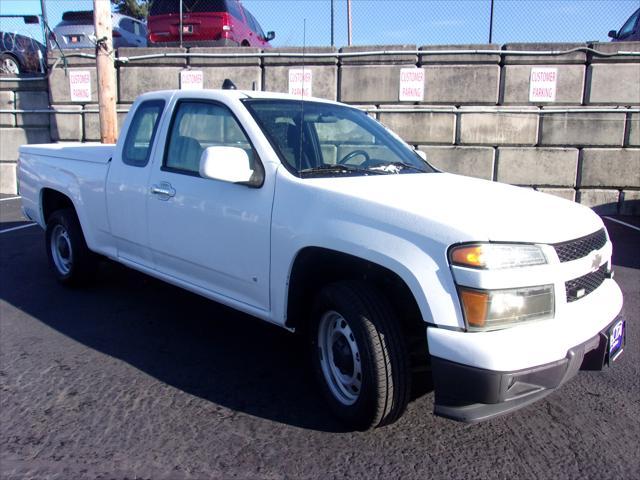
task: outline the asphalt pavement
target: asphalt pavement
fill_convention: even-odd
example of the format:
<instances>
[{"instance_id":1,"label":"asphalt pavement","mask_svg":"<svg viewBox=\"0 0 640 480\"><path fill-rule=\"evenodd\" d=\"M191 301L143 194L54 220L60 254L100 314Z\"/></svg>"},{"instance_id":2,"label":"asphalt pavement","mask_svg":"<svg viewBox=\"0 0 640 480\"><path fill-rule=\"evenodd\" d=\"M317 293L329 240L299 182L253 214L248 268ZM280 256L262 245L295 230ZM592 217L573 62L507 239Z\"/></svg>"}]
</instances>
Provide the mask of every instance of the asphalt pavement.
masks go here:
<instances>
[{"instance_id":1,"label":"asphalt pavement","mask_svg":"<svg viewBox=\"0 0 640 480\"><path fill-rule=\"evenodd\" d=\"M0 479L43 478L176 479L189 478L399 478L638 479L640 470L640 353L638 328L640 324L640 231L605 218L614 246L615 277L624 292L627 323L627 348L613 367L600 372L583 372L547 398L510 415L472 426L432 416L433 393L428 393L411 403L406 414L396 424L369 432L348 432L326 411L308 369L304 350L294 335L111 262L104 264L94 284L77 290L60 286L48 269L42 231L20 217L19 200L0 197ZM615 217L621 221L640 227L639 217Z\"/></svg>"}]
</instances>

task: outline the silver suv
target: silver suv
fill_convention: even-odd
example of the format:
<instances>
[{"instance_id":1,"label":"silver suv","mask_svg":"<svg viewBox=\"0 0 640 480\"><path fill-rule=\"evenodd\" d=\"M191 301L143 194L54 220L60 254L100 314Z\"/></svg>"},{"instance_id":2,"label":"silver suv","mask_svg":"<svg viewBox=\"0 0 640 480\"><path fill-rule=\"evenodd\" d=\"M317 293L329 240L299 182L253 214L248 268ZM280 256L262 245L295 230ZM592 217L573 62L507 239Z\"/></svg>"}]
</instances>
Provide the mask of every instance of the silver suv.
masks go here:
<instances>
[{"instance_id":1,"label":"silver suv","mask_svg":"<svg viewBox=\"0 0 640 480\"><path fill-rule=\"evenodd\" d=\"M82 48L95 48L95 33L93 11L68 11L63 14L62 21L53 29L53 37L50 42L50 47L55 48L59 45L61 49ZM112 17L113 31L113 48L126 47L145 47L147 43L147 32L146 23L131 17L119 14L113 12Z\"/></svg>"}]
</instances>

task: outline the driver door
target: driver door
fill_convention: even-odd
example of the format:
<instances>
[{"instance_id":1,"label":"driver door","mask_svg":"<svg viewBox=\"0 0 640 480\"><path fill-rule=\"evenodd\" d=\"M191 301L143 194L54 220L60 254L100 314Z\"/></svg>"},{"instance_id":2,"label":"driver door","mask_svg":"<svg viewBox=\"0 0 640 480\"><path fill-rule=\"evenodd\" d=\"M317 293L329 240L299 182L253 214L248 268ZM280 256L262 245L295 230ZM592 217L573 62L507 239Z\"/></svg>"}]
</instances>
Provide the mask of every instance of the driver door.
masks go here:
<instances>
[{"instance_id":1,"label":"driver door","mask_svg":"<svg viewBox=\"0 0 640 480\"><path fill-rule=\"evenodd\" d=\"M176 104L162 157L155 162L162 167L154 169L149 181L150 196L148 206L149 242L156 269L203 292L232 299L263 310L269 310L270 222L274 183L268 176L260 189L201 177L199 173L199 163L203 150L211 146L243 147L253 162L260 161L250 140L229 108L221 103L207 100L183 99Z\"/></svg>"}]
</instances>

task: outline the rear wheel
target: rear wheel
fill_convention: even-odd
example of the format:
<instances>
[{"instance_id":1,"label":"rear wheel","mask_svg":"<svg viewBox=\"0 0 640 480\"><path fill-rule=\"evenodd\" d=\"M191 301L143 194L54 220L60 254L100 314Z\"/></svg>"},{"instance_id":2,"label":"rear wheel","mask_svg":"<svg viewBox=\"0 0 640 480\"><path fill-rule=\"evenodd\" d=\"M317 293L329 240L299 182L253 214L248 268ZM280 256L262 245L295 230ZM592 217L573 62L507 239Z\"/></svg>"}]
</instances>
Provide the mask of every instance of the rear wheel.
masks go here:
<instances>
[{"instance_id":1,"label":"rear wheel","mask_svg":"<svg viewBox=\"0 0 640 480\"><path fill-rule=\"evenodd\" d=\"M88 249L82 230L74 210L69 208L56 211L48 218L45 237L47 253L50 265L59 281L64 284L78 284L91 280L95 273L97 265L97 256Z\"/></svg>"},{"instance_id":2,"label":"rear wheel","mask_svg":"<svg viewBox=\"0 0 640 480\"><path fill-rule=\"evenodd\" d=\"M361 281L344 281L329 285L322 290L315 301L311 327L309 331L313 366L322 391L333 413L350 426L357 429L367 429L385 425L396 421L405 410L410 394L410 371L407 351L400 325L386 299L372 287Z\"/></svg>"}]
</instances>

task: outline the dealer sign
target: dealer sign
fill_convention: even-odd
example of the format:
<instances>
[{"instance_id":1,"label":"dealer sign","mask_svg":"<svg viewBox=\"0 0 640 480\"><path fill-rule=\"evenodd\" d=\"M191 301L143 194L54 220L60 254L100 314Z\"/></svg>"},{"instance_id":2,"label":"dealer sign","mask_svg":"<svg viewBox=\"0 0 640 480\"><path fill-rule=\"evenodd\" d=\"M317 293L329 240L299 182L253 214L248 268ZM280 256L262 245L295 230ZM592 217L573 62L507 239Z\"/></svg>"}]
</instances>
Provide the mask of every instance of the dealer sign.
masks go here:
<instances>
[{"instance_id":1,"label":"dealer sign","mask_svg":"<svg viewBox=\"0 0 640 480\"><path fill-rule=\"evenodd\" d=\"M556 98L556 89L558 72L557 68L532 68L530 76L530 87L529 102L555 102Z\"/></svg>"},{"instance_id":2,"label":"dealer sign","mask_svg":"<svg viewBox=\"0 0 640 480\"><path fill-rule=\"evenodd\" d=\"M399 94L399 101L423 101L424 97L424 90L425 74L423 68L402 68L400 71Z\"/></svg>"},{"instance_id":3,"label":"dealer sign","mask_svg":"<svg viewBox=\"0 0 640 480\"><path fill-rule=\"evenodd\" d=\"M92 98L91 89L91 74L89 70L69 70L70 96L72 102L91 102Z\"/></svg>"}]
</instances>

